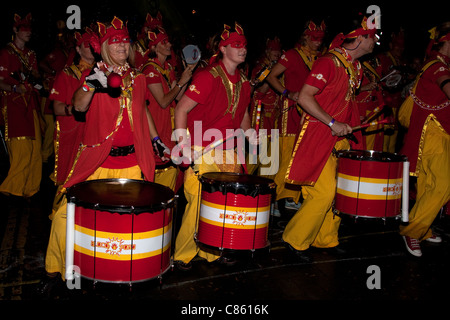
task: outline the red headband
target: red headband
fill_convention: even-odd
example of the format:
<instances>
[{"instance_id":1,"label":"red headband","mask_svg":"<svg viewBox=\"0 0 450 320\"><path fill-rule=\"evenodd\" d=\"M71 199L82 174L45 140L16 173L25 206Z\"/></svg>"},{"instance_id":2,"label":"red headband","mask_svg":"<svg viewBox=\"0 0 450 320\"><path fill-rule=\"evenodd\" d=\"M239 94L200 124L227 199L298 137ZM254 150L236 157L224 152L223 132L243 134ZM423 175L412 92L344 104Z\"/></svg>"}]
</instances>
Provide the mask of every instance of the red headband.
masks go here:
<instances>
[{"instance_id":1,"label":"red headband","mask_svg":"<svg viewBox=\"0 0 450 320\"><path fill-rule=\"evenodd\" d=\"M376 28L370 29L367 26L367 17L364 17L364 18L361 24L362 27L352 31L346 35L342 33L337 34L331 43L329 47L329 51L337 47L341 46L345 39L354 38L355 38L361 35L370 35L371 37L375 37L377 30Z\"/></svg>"},{"instance_id":2,"label":"red headband","mask_svg":"<svg viewBox=\"0 0 450 320\"><path fill-rule=\"evenodd\" d=\"M313 40L320 41L324 38L325 34L325 31L326 27L324 21L322 21L320 26L318 26L312 21L310 21L307 28L304 33L315 39Z\"/></svg>"},{"instance_id":3,"label":"red headband","mask_svg":"<svg viewBox=\"0 0 450 320\"><path fill-rule=\"evenodd\" d=\"M355 30L351 32L345 36L346 39L351 38L355 38L359 36L360 35L369 35L372 37L374 37L377 31L377 29L376 28L370 29L368 28L367 23L367 17L364 17L362 22L361 25L362 27Z\"/></svg>"},{"instance_id":4,"label":"red headband","mask_svg":"<svg viewBox=\"0 0 450 320\"><path fill-rule=\"evenodd\" d=\"M82 46L80 45L84 43L85 47L89 47L89 46L91 39L92 36L94 32L89 28L88 27L84 30L86 31L82 34L79 32L75 32L75 34L74 34L76 42L76 46Z\"/></svg>"},{"instance_id":5,"label":"red headband","mask_svg":"<svg viewBox=\"0 0 450 320\"><path fill-rule=\"evenodd\" d=\"M31 29L31 22L32 18L31 13L28 13L24 19L21 18L18 14L14 14L14 22L13 26L17 28L18 27L23 27Z\"/></svg>"},{"instance_id":6,"label":"red headband","mask_svg":"<svg viewBox=\"0 0 450 320\"><path fill-rule=\"evenodd\" d=\"M99 29L100 43L103 44L107 39L116 36L130 37L129 36L128 30L124 22L115 16L111 22L111 26L107 27L104 23L97 22Z\"/></svg>"},{"instance_id":7,"label":"red headband","mask_svg":"<svg viewBox=\"0 0 450 320\"><path fill-rule=\"evenodd\" d=\"M157 31L160 31L157 33L152 31L148 31L148 38L151 45L156 45L164 40L168 40L169 39L168 36L163 28L159 27L157 27Z\"/></svg>"},{"instance_id":8,"label":"red headband","mask_svg":"<svg viewBox=\"0 0 450 320\"><path fill-rule=\"evenodd\" d=\"M244 32L241 26L236 22L235 23L235 32L230 32L231 28L227 25L224 25L224 30L221 35L221 40L219 43L219 47L224 46L237 42L243 43L247 43L246 37L244 36Z\"/></svg>"}]
</instances>

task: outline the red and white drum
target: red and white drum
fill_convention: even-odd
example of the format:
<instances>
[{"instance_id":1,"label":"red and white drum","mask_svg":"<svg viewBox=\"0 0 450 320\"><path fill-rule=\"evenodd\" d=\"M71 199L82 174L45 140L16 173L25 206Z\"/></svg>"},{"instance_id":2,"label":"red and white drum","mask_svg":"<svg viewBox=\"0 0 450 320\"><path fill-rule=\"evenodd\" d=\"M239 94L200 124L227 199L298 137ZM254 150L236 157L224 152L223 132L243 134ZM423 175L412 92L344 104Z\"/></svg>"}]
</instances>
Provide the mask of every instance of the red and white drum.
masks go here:
<instances>
[{"instance_id":1,"label":"red and white drum","mask_svg":"<svg viewBox=\"0 0 450 320\"><path fill-rule=\"evenodd\" d=\"M404 156L390 153L371 151L352 150L338 152L339 160L337 178L337 187L335 201L335 208L342 213L358 216L376 218L396 217L401 214L402 204L402 196L404 189L404 181L405 171L409 175L409 163L404 169L404 164L408 159Z\"/></svg>"},{"instance_id":2,"label":"red and white drum","mask_svg":"<svg viewBox=\"0 0 450 320\"><path fill-rule=\"evenodd\" d=\"M75 204L73 223L73 236L68 228L68 242L73 239L73 265L78 266L81 276L97 281L118 283L125 282L130 283L148 280L159 276L169 269L171 262L172 218L174 203L174 194L172 190L159 184L137 180L117 179L104 179L83 182L68 188L68 221L70 208Z\"/></svg>"},{"instance_id":3,"label":"red and white drum","mask_svg":"<svg viewBox=\"0 0 450 320\"><path fill-rule=\"evenodd\" d=\"M263 248L269 245L268 238L268 232L272 195L276 185L271 179L250 175L230 173L206 173L199 178L202 186L200 216L199 220L197 240L201 243L221 249L252 250Z\"/></svg>"}]
</instances>

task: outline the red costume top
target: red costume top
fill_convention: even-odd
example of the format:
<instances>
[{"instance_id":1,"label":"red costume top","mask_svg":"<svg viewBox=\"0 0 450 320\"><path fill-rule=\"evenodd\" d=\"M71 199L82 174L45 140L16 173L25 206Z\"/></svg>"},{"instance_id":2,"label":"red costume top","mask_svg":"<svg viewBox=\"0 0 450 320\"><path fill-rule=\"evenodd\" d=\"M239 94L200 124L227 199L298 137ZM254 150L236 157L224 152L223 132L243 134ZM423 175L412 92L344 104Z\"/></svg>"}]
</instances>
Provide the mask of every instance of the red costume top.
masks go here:
<instances>
[{"instance_id":1,"label":"red costume top","mask_svg":"<svg viewBox=\"0 0 450 320\"><path fill-rule=\"evenodd\" d=\"M144 75L129 68L122 77L122 92L119 98L112 98L106 93L96 93L93 97L86 115L86 123L81 147L77 155L72 174L63 187L67 188L77 183L84 181L99 167L116 168L125 168L137 163L142 171L145 180L153 182L155 165L146 111L146 87ZM109 155L112 146L126 146L134 143L135 152L127 156L113 157ZM83 74L82 81L86 77L89 71Z\"/></svg>"},{"instance_id":2,"label":"red costume top","mask_svg":"<svg viewBox=\"0 0 450 320\"><path fill-rule=\"evenodd\" d=\"M57 47L44 58L48 63L50 65L51 69L55 71L55 74L45 74L45 80L44 87L50 91L54 84L56 78L56 74L64 69L68 60L69 53L65 52L63 48ZM43 105L43 110L45 114L53 114L53 111L50 106L50 99L46 99L44 107Z\"/></svg>"},{"instance_id":3,"label":"red costume top","mask_svg":"<svg viewBox=\"0 0 450 320\"><path fill-rule=\"evenodd\" d=\"M35 52L27 48L23 50L18 48L11 42L4 49L0 50L0 75L7 84L14 85L18 85L22 83L27 87L27 92L23 94L12 92L5 92L2 96L2 113L5 126L5 141L14 138L24 139L34 139L35 137L33 110L38 110L38 93L33 89L29 89L33 86L26 80L21 79L22 75L26 77L33 72L37 72L37 62Z\"/></svg>"},{"instance_id":4,"label":"red costume top","mask_svg":"<svg viewBox=\"0 0 450 320\"><path fill-rule=\"evenodd\" d=\"M171 137L174 126L174 109L176 106L175 100L171 104L165 108L162 108L151 93L149 90L148 95L149 105L148 107L153 118L160 138L167 147L171 150L175 145L175 141L172 141ZM146 82L147 86L151 84L159 83L162 85L164 94L167 94L171 89L171 84L176 80L175 73L170 64L166 61L163 67L157 58L154 59L150 59L143 67L142 71L146 76ZM161 159L155 154L155 160L157 164L162 164Z\"/></svg>"},{"instance_id":5,"label":"red costume top","mask_svg":"<svg viewBox=\"0 0 450 320\"><path fill-rule=\"evenodd\" d=\"M300 54L300 48L294 48L287 51L281 57L278 62L286 68L284 72L284 87L291 92L299 92L301 89L310 71L310 70ZM289 109L287 111L283 108L280 121L281 136L292 135L298 134L300 128L301 118L299 110L297 110L296 103L293 101L288 99L288 105Z\"/></svg>"},{"instance_id":6,"label":"red costume top","mask_svg":"<svg viewBox=\"0 0 450 320\"><path fill-rule=\"evenodd\" d=\"M450 72L449 68L450 58L446 56L438 54L435 51L428 61L436 60L436 62L426 69L419 80L415 93L412 96L414 103L413 109L411 115L409 129L405 136L404 143L401 153L407 156L410 163L410 173L414 175L418 174L416 166L419 160L422 141L422 135L424 130L426 130L426 121L429 115L433 115L447 133L450 134L450 100L440 88L437 83L437 79L443 76L450 76Z\"/></svg>"},{"instance_id":7,"label":"red costume top","mask_svg":"<svg viewBox=\"0 0 450 320\"><path fill-rule=\"evenodd\" d=\"M207 129L218 129L222 134L222 138L226 137L226 129L239 129L245 113L249 105L251 97L251 89L249 81L237 69L234 75L228 74L222 62L220 62L198 71L193 79L192 83L184 94L199 104L188 113L188 121L187 125L194 144L201 142L196 139L201 133L202 145L206 146L213 142L215 137L206 138L202 137Z\"/></svg>"},{"instance_id":8,"label":"red costume top","mask_svg":"<svg viewBox=\"0 0 450 320\"><path fill-rule=\"evenodd\" d=\"M256 112L257 106L259 99L261 102L261 106L260 129L266 129L269 136L271 129L279 128L279 120L278 118L280 110L280 97L270 86L265 93L259 92L258 89L255 90L253 96L253 100L251 108L252 110L252 124L253 128L256 117ZM252 72L252 78L255 78L258 73L264 68L268 66L272 63L268 58L264 58L262 61L258 61Z\"/></svg>"},{"instance_id":9,"label":"red costume top","mask_svg":"<svg viewBox=\"0 0 450 320\"><path fill-rule=\"evenodd\" d=\"M360 65L357 61L352 64L344 52L338 57L330 52L315 62L312 69L305 82L307 84L318 88L319 90L315 97L320 106L330 115L338 121L346 123L353 127L360 123L359 114L355 100L354 91L354 87L357 86L361 79ZM287 172L286 181L289 183L301 185L314 185L327 161L338 139L344 139L332 135L329 127L311 116L307 115L301 131L295 144L292 159ZM360 132L354 132L358 141L363 141ZM352 68L354 76L350 77L347 73L348 68ZM340 48L331 52L340 51Z\"/></svg>"},{"instance_id":10,"label":"red costume top","mask_svg":"<svg viewBox=\"0 0 450 320\"><path fill-rule=\"evenodd\" d=\"M55 173L56 183L60 184L64 183L72 167L73 162L82 138L85 122L76 122L73 116L56 116L55 137ZM58 73L55 79L53 87L50 93L49 100L54 100L62 102L68 105L72 105L72 98L75 91L79 88L82 71L87 68L80 64L79 66L73 65L65 68L62 72Z\"/></svg>"},{"instance_id":11,"label":"red costume top","mask_svg":"<svg viewBox=\"0 0 450 320\"><path fill-rule=\"evenodd\" d=\"M381 110L384 105L383 92L378 84L375 89L372 90L360 91L356 98L361 118L369 117L373 121L382 119L372 118L377 112L376 110ZM363 70L364 70L361 87L371 83L376 82L381 79L381 66L377 63L371 64L367 61L363 63ZM383 147L383 136L376 136L373 149L375 150L382 151ZM368 134L376 134L372 131L379 131L383 130L383 125L378 125L377 129L370 128L370 130L362 131ZM365 142L364 138L362 142ZM366 149L365 145L363 149Z\"/></svg>"}]
</instances>

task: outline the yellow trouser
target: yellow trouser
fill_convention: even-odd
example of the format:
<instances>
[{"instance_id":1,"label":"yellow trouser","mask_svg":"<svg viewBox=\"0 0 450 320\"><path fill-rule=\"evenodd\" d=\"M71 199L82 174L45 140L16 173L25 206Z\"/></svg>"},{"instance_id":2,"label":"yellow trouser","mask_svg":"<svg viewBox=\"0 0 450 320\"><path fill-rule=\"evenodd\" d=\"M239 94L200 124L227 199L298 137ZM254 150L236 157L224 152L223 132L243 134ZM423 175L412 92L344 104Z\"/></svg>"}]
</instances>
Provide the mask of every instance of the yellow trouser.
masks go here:
<instances>
[{"instance_id":1,"label":"yellow trouser","mask_svg":"<svg viewBox=\"0 0 450 320\"><path fill-rule=\"evenodd\" d=\"M390 135L384 134L384 138L383 151L386 152L395 153L396 151L396 145L398 133L398 128L394 128L394 131L392 135ZM394 119L398 119L398 112L399 108L392 108L393 113L393 117Z\"/></svg>"},{"instance_id":2,"label":"yellow trouser","mask_svg":"<svg viewBox=\"0 0 450 320\"><path fill-rule=\"evenodd\" d=\"M267 144L261 144L259 148L263 148L267 149L263 151L261 149L259 152L256 159L257 164L250 164L249 161L255 155L248 155L249 160L247 162L248 174L253 175L257 171L256 175L266 177L264 178L274 179L277 172L278 172L279 158L278 158L271 154L272 141L268 138ZM275 145L274 144L274 148L279 154L279 141L274 141ZM261 173L263 168L266 174L264 175ZM271 163L273 161L277 161L278 159L278 164Z\"/></svg>"},{"instance_id":3,"label":"yellow trouser","mask_svg":"<svg viewBox=\"0 0 450 320\"><path fill-rule=\"evenodd\" d=\"M200 207L201 184L197 177L208 172L240 172L240 165L237 164L237 158L234 150L223 150L223 159L230 159L228 161L234 164L226 164L225 160L222 162L225 164L217 164L212 161L217 151L213 150L204 155L200 164L195 165L196 172L191 168L185 171L184 180L184 191L187 203L175 244L174 260L189 263L197 254L203 258L210 262L216 260L220 255L219 250L204 251L199 248L193 236L197 231Z\"/></svg>"},{"instance_id":4,"label":"yellow trouser","mask_svg":"<svg viewBox=\"0 0 450 320\"><path fill-rule=\"evenodd\" d=\"M286 173L289 166L291 160L294 147L296 140L296 136L289 136L287 137L280 137L279 141L280 149L280 162L279 169L275 176L274 181L277 185L276 192L276 200L287 198L293 198L294 202L298 203L300 198L301 192L300 187L294 186L286 185L285 180Z\"/></svg>"},{"instance_id":5,"label":"yellow trouser","mask_svg":"<svg viewBox=\"0 0 450 320\"><path fill-rule=\"evenodd\" d=\"M323 248L334 247L339 244L338 237L338 231L340 223L340 218L334 215L332 209L332 204L335 196L336 188L336 172L338 160L332 153L314 186L302 186L302 191L304 199L301 207L288 223L282 237L284 241L288 243L297 250L305 250L312 246ZM336 151L350 148L347 140L341 140L335 146Z\"/></svg>"},{"instance_id":6,"label":"yellow trouser","mask_svg":"<svg viewBox=\"0 0 450 320\"><path fill-rule=\"evenodd\" d=\"M66 217L67 199L64 195L57 210L53 216L49 240L46 256L45 268L48 273L52 273L59 272L64 280L65 272L65 256L66 234ZM124 169L116 169L98 168L87 180L122 178L140 180L142 180L141 171L138 165L133 167Z\"/></svg>"},{"instance_id":7,"label":"yellow trouser","mask_svg":"<svg viewBox=\"0 0 450 320\"><path fill-rule=\"evenodd\" d=\"M168 187L172 190L174 191L177 180L178 172L179 174L179 169L175 167L172 166L165 169L159 169L155 170L155 173L154 182Z\"/></svg>"},{"instance_id":8,"label":"yellow trouser","mask_svg":"<svg viewBox=\"0 0 450 320\"><path fill-rule=\"evenodd\" d=\"M36 112L34 111L35 140L25 139L13 139L6 142L9 155L10 167L6 178L0 186L0 192L22 197L30 197L39 191L42 175L41 141L41 136L39 122Z\"/></svg>"},{"instance_id":9,"label":"yellow trouser","mask_svg":"<svg viewBox=\"0 0 450 320\"><path fill-rule=\"evenodd\" d=\"M54 133L55 127L54 122L54 118L53 114L44 114L43 117L46 125L43 137L42 144L42 160L43 162L47 162L49 157L53 154L54 154Z\"/></svg>"},{"instance_id":10,"label":"yellow trouser","mask_svg":"<svg viewBox=\"0 0 450 320\"><path fill-rule=\"evenodd\" d=\"M418 169L420 170L417 181L417 193L416 202L409 214L409 224L406 226L400 226L400 234L408 236L422 241L432 236L431 225L435 219L441 207L445 205L450 199L450 135L441 130L434 121L430 121L425 136L422 156L422 160Z\"/></svg>"}]
</instances>

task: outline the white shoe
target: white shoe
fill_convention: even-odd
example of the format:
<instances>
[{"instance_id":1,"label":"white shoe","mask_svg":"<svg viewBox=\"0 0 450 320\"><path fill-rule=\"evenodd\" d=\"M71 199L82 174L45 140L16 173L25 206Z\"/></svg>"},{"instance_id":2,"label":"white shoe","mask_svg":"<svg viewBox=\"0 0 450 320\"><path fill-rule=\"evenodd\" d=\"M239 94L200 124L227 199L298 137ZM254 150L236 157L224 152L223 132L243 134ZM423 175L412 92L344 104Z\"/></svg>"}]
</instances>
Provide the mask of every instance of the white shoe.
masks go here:
<instances>
[{"instance_id":1,"label":"white shoe","mask_svg":"<svg viewBox=\"0 0 450 320\"><path fill-rule=\"evenodd\" d=\"M419 241L410 237L406 236L402 236L403 239L406 245L406 247L409 253L417 257L421 257L422 256L422 252L421 250Z\"/></svg>"},{"instance_id":2,"label":"white shoe","mask_svg":"<svg viewBox=\"0 0 450 320\"><path fill-rule=\"evenodd\" d=\"M425 241L433 243L440 243L442 242L442 238L439 236L433 234L432 236L426 239L425 240Z\"/></svg>"},{"instance_id":3,"label":"white shoe","mask_svg":"<svg viewBox=\"0 0 450 320\"><path fill-rule=\"evenodd\" d=\"M286 200L285 203L285 208L293 209L297 210L300 209L301 203L299 202L298 204L293 201L290 201Z\"/></svg>"}]
</instances>

